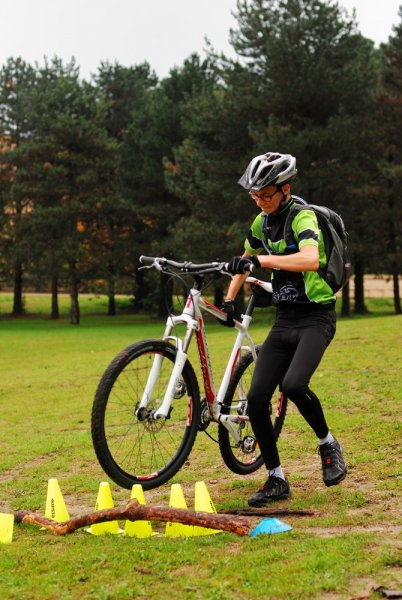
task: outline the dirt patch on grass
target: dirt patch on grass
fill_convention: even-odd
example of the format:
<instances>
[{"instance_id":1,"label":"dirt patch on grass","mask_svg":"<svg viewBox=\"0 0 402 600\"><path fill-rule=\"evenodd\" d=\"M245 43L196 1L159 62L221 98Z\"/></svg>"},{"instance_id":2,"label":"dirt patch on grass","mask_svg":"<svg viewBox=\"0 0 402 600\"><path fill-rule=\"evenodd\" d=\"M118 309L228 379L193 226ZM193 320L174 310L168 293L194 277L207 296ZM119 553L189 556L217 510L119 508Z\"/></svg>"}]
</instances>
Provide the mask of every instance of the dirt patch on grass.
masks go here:
<instances>
[{"instance_id":1,"label":"dirt patch on grass","mask_svg":"<svg viewBox=\"0 0 402 600\"><path fill-rule=\"evenodd\" d=\"M298 524L298 531L311 533L321 537L331 537L343 535L347 535L353 533L386 533L390 536L395 537L395 539L390 541L395 542L398 546L402 546L400 540L396 539L401 533L401 526L389 524L390 525L378 525L346 526L322 527L310 527L306 528ZM286 519L289 521L292 519Z\"/></svg>"},{"instance_id":2,"label":"dirt patch on grass","mask_svg":"<svg viewBox=\"0 0 402 600\"><path fill-rule=\"evenodd\" d=\"M31 460L27 463L21 463L6 471L0 474L0 484L4 484L23 477L26 470L30 471L33 467L37 467L48 462L53 457L57 456L57 452L54 452L38 456Z\"/></svg>"},{"instance_id":3,"label":"dirt patch on grass","mask_svg":"<svg viewBox=\"0 0 402 600\"><path fill-rule=\"evenodd\" d=\"M382 489L369 472L358 471L351 463L346 480L334 488L325 488L321 478L321 466L319 457L304 446L299 453L298 445L303 435L287 431L281 444L283 448L293 448L292 452L285 452L285 469L291 485L292 498L274 505L279 509L299 509L313 512L314 516L278 516L298 531L324 537L370 532L388 537L393 544L397 544L397 536L402 532L396 492L386 488ZM203 446L194 449L187 465L173 482L179 482L195 473L191 481L185 481L181 484L189 509L194 507L194 482L202 478L205 482L216 509L247 508L247 499L262 484L266 477L264 469L244 478L230 472L221 461L217 447L213 448L208 440L206 451L216 453L216 458L208 465L203 464L205 453ZM68 512L72 516L89 513L94 509L97 491L71 492L61 479L59 481ZM33 466L42 467L45 463L50 463L57 453L49 453L37 457L27 464L21 464L0 474L0 484L12 485L13 481L26 478ZM169 503L170 482L162 487L144 492L147 504L167 507ZM92 470L99 477L96 461L82 458L71 463L69 475L89 474ZM115 505L125 505L131 493L111 483L112 493ZM6 512L10 510L8 503L0 500L0 510ZM250 517L252 527L261 521L262 517ZM46 500L46 486L43 492L43 508ZM21 497L21 509L26 508Z\"/></svg>"}]
</instances>

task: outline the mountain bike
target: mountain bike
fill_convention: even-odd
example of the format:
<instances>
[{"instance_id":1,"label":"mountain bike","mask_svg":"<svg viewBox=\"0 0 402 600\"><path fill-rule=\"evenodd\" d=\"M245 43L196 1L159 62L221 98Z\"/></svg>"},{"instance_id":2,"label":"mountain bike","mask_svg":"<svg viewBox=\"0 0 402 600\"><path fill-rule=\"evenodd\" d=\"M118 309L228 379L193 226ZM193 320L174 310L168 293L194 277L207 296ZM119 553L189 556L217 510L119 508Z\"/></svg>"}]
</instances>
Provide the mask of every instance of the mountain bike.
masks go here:
<instances>
[{"instance_id":1,"label":"mountain bike","mask_svg":"<svg viewBox=\"0 0 402 600\"><path fill-rule=\"evenodd\" d=\"M197 433L208 429L211 423L218 423L218 442L223 461L235 473L246 476L261 467L263 460L247 414L247 395L260 346L254 343L249 333L254 308L262 290L264 294L272 291L271 283L262 281L250 275L247 280L253 287L245 312L235 323L236 336L218 391L215 387L212 363L208 348L203 312L207 312L223 322L227 317L226 313L206 300L201 294L209 279L227 274L227 263L217 262L199 264L172 261L165 258L140 256L140 262L144 268L154 268L163 273L175 277L191 277L191 286L181 314L168 316L162 338L137 341L120 352L109 365L99 383L93 403L91 424L93 445L100 464L108 476L117 484L128 489L138 482L146 490L158 487L173 477L181 468L191 452ZM267 398L267 407L272 419L276 438L278 438L286 415L287 399L278 388L275 411ZM201 398L199 383L194 369L188 358L188 350L195 335L204 392Z\"/></svg>"}]
</instances>

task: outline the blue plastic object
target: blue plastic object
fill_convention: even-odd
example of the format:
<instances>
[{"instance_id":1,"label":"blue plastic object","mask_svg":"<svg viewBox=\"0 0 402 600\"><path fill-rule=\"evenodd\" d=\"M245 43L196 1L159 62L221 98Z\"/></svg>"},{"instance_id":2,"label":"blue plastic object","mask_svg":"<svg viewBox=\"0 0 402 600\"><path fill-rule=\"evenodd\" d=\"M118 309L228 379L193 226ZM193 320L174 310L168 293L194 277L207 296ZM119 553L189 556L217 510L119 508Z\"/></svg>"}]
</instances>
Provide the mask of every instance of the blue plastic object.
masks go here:
<instances>
[{"instance_id":1,"label":"blue plastic object","mask_svg":"<svg viewBox=\"0 0 402 600\"><path fill-rule=\"evenodd\" d=\"M276 518L267 518L260 522L254 529L250 534L251 537L254 537L260 534L274 534L289 531L293 527Z\"/></svg>"}]
</instances>

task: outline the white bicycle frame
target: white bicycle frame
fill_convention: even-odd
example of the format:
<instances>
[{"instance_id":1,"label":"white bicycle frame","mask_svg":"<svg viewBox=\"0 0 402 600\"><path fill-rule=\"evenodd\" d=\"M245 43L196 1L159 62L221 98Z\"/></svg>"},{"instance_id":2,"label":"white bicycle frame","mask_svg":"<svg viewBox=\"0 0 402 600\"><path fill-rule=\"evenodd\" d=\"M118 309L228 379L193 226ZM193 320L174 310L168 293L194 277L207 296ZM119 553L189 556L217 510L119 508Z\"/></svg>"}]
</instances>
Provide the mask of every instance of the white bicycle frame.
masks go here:
<instances>
[{"instance_id":1,"label":"white bicycle frame","mask_svg":"<svg viewBox=\"0 0 402 600\"><path fill-rule=\"evenodd\" d=\"M240 441L239 435L233 424L249 420L248 416L241 414L240 405L232 406L233 414L221 414L221 409L231 377L242 351L248 351L252 353L254 360L256 359L255 345L248 331L252 319L251 315L245 314L241 316L241 321L235 321L235 327L238 332L218 392L216 392L207 341L202 310L223 321L227 318L226 313L210 303L202 297L199 289L191 288L185 306L181 314L176 316L170 315L167 320L163 340L174 342L177 351L174 365L165 394L160 406L153 414L154 419L166 418L170 410L175 391L188 357L188 350L195 331L199 357L204 385L205 395L209 408L211 420L221 423L230 431L237 445ZM160 371L163 359L163 355L156 355L137 411L147 407ZM271 283L249 276L245 281L259 286L268 292L273 292ZM186 331L182 339L172 333L175 327L181 324L186 324ZM248 341L247 345L243 345L244 340Z\"/></svg>"}]
</instances>

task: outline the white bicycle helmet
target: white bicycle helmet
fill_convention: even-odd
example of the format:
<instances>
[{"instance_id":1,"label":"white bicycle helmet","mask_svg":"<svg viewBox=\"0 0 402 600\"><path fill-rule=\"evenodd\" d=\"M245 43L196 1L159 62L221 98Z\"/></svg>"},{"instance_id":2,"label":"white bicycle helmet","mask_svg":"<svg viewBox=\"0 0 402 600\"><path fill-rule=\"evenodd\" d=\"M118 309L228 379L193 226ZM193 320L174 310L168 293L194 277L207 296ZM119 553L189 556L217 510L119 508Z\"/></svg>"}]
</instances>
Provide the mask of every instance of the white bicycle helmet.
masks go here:
<instances>
[{"instance_id":1,"label":"white bicycle helmet","mask_svg":"<svg viewBox=\"0 0 402 600\"><path fill-rule=\"evenodd\" d=\"M297 173L295 157L289 154L284 154L269 152L268 153L254 157L248 165L246 170L238 182L244 188L248 190L258 191L269 185L281 185L290 181Z\"/></svg>"}]
</instances>

